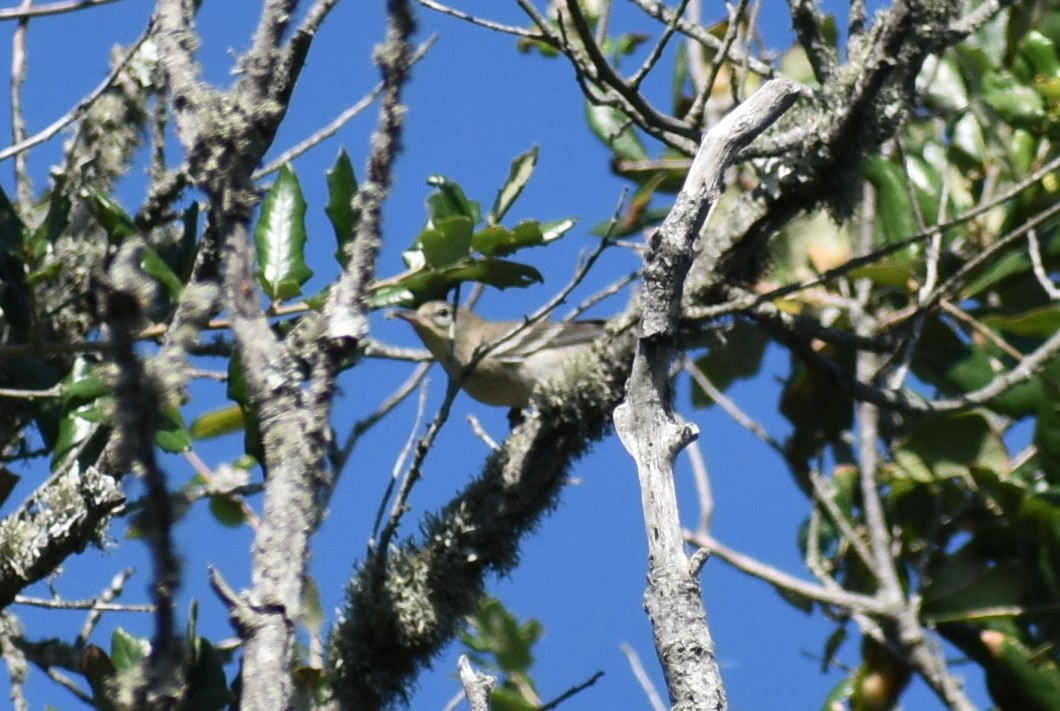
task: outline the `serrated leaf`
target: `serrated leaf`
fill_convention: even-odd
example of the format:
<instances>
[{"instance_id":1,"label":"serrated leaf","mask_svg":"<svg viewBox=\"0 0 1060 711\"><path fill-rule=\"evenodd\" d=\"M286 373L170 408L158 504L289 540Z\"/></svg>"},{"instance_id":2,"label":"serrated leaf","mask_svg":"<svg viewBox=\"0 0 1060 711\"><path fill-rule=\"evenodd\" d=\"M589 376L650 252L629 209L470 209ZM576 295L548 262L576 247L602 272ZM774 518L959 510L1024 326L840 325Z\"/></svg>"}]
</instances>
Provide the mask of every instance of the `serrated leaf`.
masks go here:
<instances>
[{"instance_id":1,"label":"serrated leaf","mask_svg":"<svg viewBox=\"0 0 1060 711\"><path fill-rule=\"evenodd\" d=\"M535 221L523 221L511 230L500 228L481 230L473 236L473 245L475 249L486 257L507 256L525 247L539 246L544 243L544 236L539 223Z\"/></svg>"},{"instance_id":2,"label":"serrated leaf","mask_svg":"<svg viewBox=\"0 0 1060 711\"><path fill-rule=\"evenodd\" d=\"M325 211L332 225L337 240L336 259L345 268L348 263L347 246L352 240L361 216L361 211L358 202L358 192L359 188L352 163L346 151L342 148L333 166L326 173L329 198Z\"/></svg>"},{"instance_id":3,"label":"serrated leaf","mask_svg":"<svg viewBox=\"0 0 1060 711\"><path fill-rule=\"evenodd\" d=\"M469 260L464 263L445 270L444 275L451 285L465 281L473 281L483 283L501 289L516 287L520 288L529 286L535 283L543 283L544 279L538 270L529 265L497 259Z\"/></svg>"},{"instance_id":4,"label":"serrated leaf","mask_svg":"<svg viewBox=\"0 0 1060 711\"><path fill-rule=\"evenodd\" d=\"M539 271L528 265L500 259L475 259L469 258L442 269L424 269L410 271L401 277L389 280L385 286L374 288L367 298L373 308L400 305L405 306L444 297L455 286L464 282L477 282L503 289L513 287L524 287L544 281Z\"/></svg>"},{"instance_id":5,"label":"serrated leaf","mask_svg":"<svg viewBox=\"0 0 1060 711\"><path fill-rule=\"evenodd\" d=\"M434 269L441 269L452 265L468 256L471 251L473 223L469 217L461 215L452 215L432 220L433 226L425 229L420 234L416 243L424 257L426 265Z\"/></svg>"},{"instance_id":6,"label":"serrated leaf","mask_svg":"<svg viewBox=\"0 0 1060 711\"><path fill-rule=\"evenodd\" d=\"M499 191L487 217L487 225L498 225L520 194L532 175L537 163L539 148L535 145L531 149L512 160L509 176Z\"/></svg>"},{"instance_id":7,"label":"serrated leaf","mask_svg":"<svg viewBox=\"0 0 1060 711\"><path fill-rule=\"evenodd\" d=\"M305 262L304 253L306 240L305 221L306 204L297 176L288 164L280 169L276 180L270 188L262 204L261 212L254 234L258 255L259 267L257 278L266 294L274 300L288 300L301 294L301 287L313 274Z\"/></svg>"},{"instance_id":8,"label":"serrated leaf","mask_svg":"<svg viewBox=\"0 0 1060 711\"><path fill-rule=\"evenodd\" d=\"M481 220L481 208L479 203L468 199L459 184L441 175L431 175L426 182L437 190L427 200L427 206L429 217L429 226L435 226L438 220L454 216L462 216L471 220L472 225L477 225Z\"/></svg>"}]
</instances>

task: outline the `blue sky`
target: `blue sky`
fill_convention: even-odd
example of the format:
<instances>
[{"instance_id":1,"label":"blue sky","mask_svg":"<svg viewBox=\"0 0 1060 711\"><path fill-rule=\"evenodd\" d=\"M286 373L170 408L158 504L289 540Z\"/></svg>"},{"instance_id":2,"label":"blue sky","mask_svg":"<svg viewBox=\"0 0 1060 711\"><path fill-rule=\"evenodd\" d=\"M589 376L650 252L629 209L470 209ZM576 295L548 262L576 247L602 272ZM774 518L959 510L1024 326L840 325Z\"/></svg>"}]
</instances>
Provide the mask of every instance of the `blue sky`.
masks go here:
<instances>
[{"instance_id":1,"label":"blue sky","mask_svg":"<svg viewBox=\"0 0 1060 711\"><path fill-rule=\"evenodd\" d=\"M378 271L384 276L401 270L400 253L425 222L426 177L437 172L462 183L468 195L488 206L507 173L511 158L539 144L539 169L507 220L581 217L562 245L526 255L546 275L545 285L522 291L486 292L480 310L490 316L515 318L543 303L573 273L578 254L596 243L587 230L610 215L625 185L608 172L609 153L591 135L584 122L583 101L566 62L516 53L513 39L420 9L419 40L438 32L438 43L417 67L407 93L408 123L394 193L385 210L386 243ZM561 505L523 546L522 564L508 579L492 581L489 588L522 618L537 618L545 627L534 672L542 697L548 700L602 669L607 675L561 709L649 708L618 646L626 642L636 650L664 695L641 598L646 575L646 551L634 465L613 435L579 463ZM819 658L830 627L818 613L808 617L785 604L771 588L712 560L703 573L706 602L732 709L817 708L842 674L821 675ZM676 405L699 426L715 499L714 535L730 545L790 572L804 574L795 538L807 508L779 458L718 410L693 411L683 382ZM125 0L112 6L31 22L26 109L31 133L63 113L105 75L109 48L137 37L153 5L145 0ZM340 603L344 583L360 555L397 453L415 426L414 397L363 439L344 475L318 539L312 569L328 612ZM313 132L366 93L379 80L369 56L383 32L382 3L340 3L315 44L274 155ZM200 600L200 632L214 639L231 636L222 607L205 585L205 566L213 563L236 588L246 585L250 531L222 529L203 511L185 518L177 532L184 563L183 614L192 598ZM412 502L405 534L415 533L414 518L440 505L476 472L487 452L464 418L474 412L496 440L508 430L505 415L461 396ZM335 275L333 234L324 216L324 173L344 146L361 174L375 113L369 111L294 164L309 202L311 293ZM144 602L150 566L140 543L121 540L107 551L90 550L70 562L54 587L67 598L94 595L124 564L138 567L124 600ZM200 17L206 78L221 85L231 81L232 55L246 49L259 3L205 1ZM343 377L333 422L341 438L352 422L371 411L412 369L404 364L369 362ZM787 354L771 348L760 378L734 386L729 394L780 440L789 429L775 408ZM412 708L440 710L459 688L453 677L457 650L450 650L421 678ZM31 638L75 635L83 615L19 609ZM609 251L571 304L638 265L635 254L617 249ZM778 0L763 3L767 41L780 50L786 43L787 6ZM75 708L75 700L34 670L33 704ZM204 443L195 451L213 467L240 455L240 437ZM108 615L92 640L105 648L116 624L150 635L147 617ZM198 382L185 419L220 406L224 388ZM379 317L373 321L373 336L400 345L417 345L410 328ZM515 4L480 0L459 5L502 21L523 23ZM682 461L679 488L686 523L692 525L698 512L686 461ZM59 144L36 150L30 167L42 188ZM138 170L119 187L126 206L135 209L145 184ZM655 27L623 2L616 2L619 26ZM921 685L905 698L908 709L942 708ZM167 459L169 476L177 486L194 473L182 458ZM432 371L427 413L431 417L444 389L444 375ZM604 316L623 308L628 292L597 306L594 314ZM7 509L45 474L29 469ZM7 92L0 99L0 131L9 136ZM0 186L12 193L11 164L0 166ZM855 661L857 642L851 641L843 658ZM652 91L666 92L669 79L663 75ZM7 47L13 26L0 26Z\"/></svg>"}]
</instances>

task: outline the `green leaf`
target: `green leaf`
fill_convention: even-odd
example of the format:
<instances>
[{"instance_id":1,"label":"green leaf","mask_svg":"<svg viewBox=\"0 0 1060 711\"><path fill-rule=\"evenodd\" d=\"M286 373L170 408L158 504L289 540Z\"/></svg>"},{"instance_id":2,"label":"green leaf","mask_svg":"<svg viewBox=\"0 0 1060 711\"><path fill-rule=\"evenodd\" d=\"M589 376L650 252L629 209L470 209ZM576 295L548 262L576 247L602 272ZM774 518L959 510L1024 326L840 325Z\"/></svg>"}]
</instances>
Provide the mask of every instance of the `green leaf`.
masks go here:
<instances>
[{"instance_id":1,"label":"green leaf","mask_svg":"<svg viewBox=\"0 0 1060 711\"><path fill-rule=\"evenodd\" d=\"M923 594L923 612L935 622L962 621L964 613L978 609L999 606L1019 605L1027 588L1026 571L1022 565L1013 560L1006 560L993 564L965 552L960 552L940 557L937 564L928 571L928 581Z\"/></svg>"},{"instance_id":2,"label":"green leaf","mask_svg":"<svg viewBox=\"0 0 1060 711\"><path fill-rule=\"evenodd\" d=\"M876 188L878 195L878 205L877 214L880 218L887 242L892 243L913 235L918 231L915 212L909 194L909 190L901 167L893 162L879 157L870 157L865 164L866 179Z\"/></svg>"},{"instance_id":3,"label":"green leaf","mask_svg":"<svg viewBox=\"0 0 1060 711\"><path fill-rule=\"evenodd\" d=\"M260 428L254 408L247 391L243 367L237 353L229 359L226 396L240 406L243 415L244 431L244 452L258 462L264 462L264 453L262 445Z\"/></svg>"},{"instance_id":4,"label":"green leaf","mask_svg":"<svg viewBox=\"0 0 1060 711\"><path fill-rule=\"evenodd\" d=\"M87 356L80 356L75 361L63 384L63 395L60 402L59 420L51 461L52 471L57 471L71 465L73 456L78 455L78 462L85 464L91 463L100 452L109 432L109 427L97 427L90 419L96 411L97 404L109 391L99 378L91 374L96 362Z\"/></svg>"},{"instance_id":5,"label":"green leaf","mask_svg":"<svg viewBox=\"0 0 1060 711\"><path fill-rule=\"evenodd\" d=\"M331 169L326 172L329 200L325 211L332 225L337 241L336 258L343 268L347 266L349 259L347 252L347 246L352 240L361 216L359 201L359 188L351 160L343 148Z\"/></svg>"},{"instance_id":6,"label":"green leaf","mask_svg":"<svg viewBox=\"0 0 1060 711\"><path fill-rule=\"evenodd\" d=\"M955 113L963 110L967 107L969 99L967 86L955 56L950 52L946 52L930 66L924 68L922 76L931 76L931 83L927 86L924 97L925 105L935 110L950 113Z\"/></svg>"},{"instance_id":7,"label":"green leaf","mask_svg":"<svg viewBox=\"0 0 1060 711\"><path fill-rule=\"evenodd\" d=\"M192 438L185 427L179 406L172 404L166 404L161 407L159 423L159 427L155 434L155 443L165 451L171 453L178 453L185 452L191 449Z\"/></svg>"},{"instance_id":8,"label":"green leaf","mask_svg":"<svg viewBox=\"0 0 1060 711\"><path fill-rule=\"evenodd\" d=\"M191 644L191 663L187 671L187 691L178 709L182 711L220 711L228 707L235 698L229 687L224 671L224 660L213 645L204 638L196 636Z\"/></svg>"},{"instance_id":9,"label":"green leaf","mask_svg":"<svg viewBox=\"0 0 1060 711\"><path fill-rule=\"evenodd\" d=\"M998 433L994 430L981 412L967 412L945 417L924 417L908 428L909 434L895 448L893 456L894 465L902 472L895 472L896 476L907 476L921 483L951 478L965 478L971 481L973 468L984 468L996 472L1007 472L1009 461L1007 451Z\"/></svg>"},{"instance_id":10,"label":"green leaf","mask_svg":"<svg viewBox=\"0 0 1060 711\"><path fill-rule=\"evenodd\" d=\"M486 219L488 225L498 225L522 191L532 175L537 163L539 148L535 145L531 149L515 158L512 162L508 178L500 189Z\"/></svg>"},{"instance_id":11,"label":"green leaf","mask_svg":"<svg viewBox=\"0 0 1060 711\"><path fill-rule=\"evenodd\" d=\"M981 92L982 100L1006 122L1026 127L1037 126L1045 117L1045 109L1042 97L1033 87L1021 84L1015 76L1000 68L986 73L983 77Z\"/></svg>"},{"instance_id":12,"label":"green leaf","mask_svg":"<svg viewBox=\"0 0 1060 711\"><path fill-rule=\"evenodd\" d=\"M478 202L469 200L459 184L441 175L431 175L427 181L428 185L434 186L437 190L427 200L427 206L429 217L429 226L436 226L438 220L454 216L462 216L470 219L472 225L477 225L481 220L481 207Z\"/></svg>"},{"instance_id":13,"label":"green leaf","mask_svg":"<svg viewBox=\"0 0 1060 711\"><path fill-rule=\"evenodd\" d=\"M472 244L475 249L486 257L507 256L525 247L538 246L544 244L544 236L540 224L536 221L522 221L512 230L497 227L489 228L480 231L474 235Z\"/></svg>"},{"instance_id":14,"label":"green leaf","mask_svg":"<svg viewBox=\"0 0 1060 711\"><path fill-rule=\"evenodd\" d=\"M486 598L476 613L469 617L469 630L461 637L465 644L471 649L481 654L487 655L498 668L508 674L527 672L533 663L532 647L539 639L543 630L539 622L532 619L521 625L513 614L506 609L499 600Z\"/></svg>"},{"instance_id":15,"label":"green leaf","mask_svg":"<svg viewBox=\"0 0 1060 711\"><path fill-rule=\"evenodd\" d=\"M462 215L453 215L433 220L433 227L428 227L419 235L415 247L419 248L423 255L425 264L434 269L449 267L469 255L471 249L473 224L471 219Z\"/></svg>"},{"instance_id":16,"label":"green leaf","mask_svg":"<svg viewBox=\"0 0 1060 711\"><path fill-rule=\"evenodd\" d=\"M190 280L198 250L198 240L199 206L197 202L192 202L181 215L182 229L180 240L155 247L160 258L174 275L179 285L186 285Z\"/></svg>"},{"instance_id":17,"label":"green leaf","mask_svg":"<svg viewBox=\"0 0 1060 711\"><path fill-rule=\"evenodd\" d=\"M1038 338L1047 338L1060 330L1060 306L1049 305L1016 314L988 313L981 318L981 322L992 329L1016 335Z\"/></svg>"},{"instance_id":18,"label":"green leaf","mask_svg":"<svg viewBox=\"0 0 1060 711\"><path fill-rule=\"evenodd\" d=\"M723 393L736 380L751 378L758 373L769 339L762 329L748 322L738 321L724 334L724 343L711 349L695 363L696 367L703 372L715 387ZM692 397L693 405L698 408L710 407L714 402L693 380Z\"/></svg>"},{"instance_id":19,"label":"green leaf","mask_svg":"<svg viewBox=\"0 0 1060 711\"><path fill-rule=\"evenodd\" d=\"M1046 478L1051 484L1060 485L1060 406L1054 401L1045 401L1035 420L1034 443L1038 452L1038 461Z\"/></svg>"},{"instance_id":20,"label":"green leaf","mask_svg":"<svg viewBox=\"0 0 1060 711\"><path fill-rule=\"evenodd\" d=\"M183 283L155 249L149 245L145 245L142 255L141 264L143 271L164 286L169 296L175 300L179 298L183 290Z\"/></svg>"},{"instance_id":21,"label":"green leaf","mask_svg":"<svg viewBox=\"0 0 1060 711\"><path fill-rule=\"evenodd\" d=\"M198 440L213 438L241 431L245 428L242 407L237 404L223 407L201 415L194 420L189 428L189 432L192 438Z\"/></svg>"},{"instance_id":22,"label":"green leaf","mask_svg":"<svg viewBox=\"0 0 1060 711\"><path fill-rule=\"evenodd\" d=\"M564 218L558 220L548 221L541 224L542 235L544 244L550 243L564 236L577 222L579 218Z\"/></svg>"},{"instance_id":23,"label":"green leaf","mask_svg":"<svg viewBox=\"0 0 1060 711\"><path fill-rule=\"evenodd\" d=\"M992 638L992 643L988 645L991 655L996 659L996 668L1017 691L1021 698L1017 705L1005 704L1005 708L1018 709L1025 711L1043 711L1060 708L1060 670L1054 660L1042 657L1037 651L1029 649L1017 638L1011 635L1003 634ZM991 686L992 694L995 689Z\"/></svg>"},{"instance_id":24,"label":"green leaf","mask_svg":"<svg viewBox=\"0 0 1060 711\"><path fill-rule=\"evenodd\" d=\"M911 363L913 371L919 378L937 386L947 395L958 395L984 387L1002 374L997 371L993 358L985 351L962 340L943 322L936 318L930 318L925 321L918 349ZM990 409L1012 416L1023 416L1036 412L1045 395L1041 382L1037 377L1014 387L989 402Z\"/></svg>"},{"instance_id":25,"label":"green leaf","mask_svg":"<svg viewBox=\"0 0 1060 711\"><path fill-rule=\"evenodd\" d=\"M121 672L131 669L149 655L151 651L150 641L146 638L134 636L119 626L112 634L110 657L116 669Z\"/></svg>"},{"instance_id":26,"label":"green leaf","mask_svg":"<svg viewBox=\"0 0 1060 711\"><path fill-rule=\"evenodd\" d=\"M48 248L66 228L69 223L68 217L71 206L71 202L63 190L65 181L60 178L55 181L50 193L47 213L44 220L35 231L30 241L30 248L34 263L38 262L46 253Z\"/></svg>"},{"instance_id":27,"label":"green leaf","mask_svg":"<svg viewBox=\"0 0 1060 711\"><path fill-rule=\"evenodd\" d=\"M650 160L648 154L636 131L632 128L632 123L626 114L615 108L609 106L593 104L587 101L585 106L587 119L590 128L595 135L608 146L617 157L625 160L638 162Z\"/></svg>"},{"instance_id":28,"label":"green leaf","mask_svg":"<svg viewBox=\"0 0 1060 711\"><path fill-rule=\"evenodd\" d=\"M132 218L119 203L93 188L88 189L95 205L97 221L107 234L109 242L113 245L119 245L129 236L136 233L137 229Z\"/></svg>"},{"instance_id":29,"label":"green leaf","mask_svg":"<svg viewBox=\"0 0 1060 711\"><path fill-rule=\"evenodd\" d=\"M273 300L288 300L301 294L301 287L313 274L304 261L306 235L304 219L306 210L306 205L297 176L288 164L280 169L276 180L267 193L262 205L260 217L254 231L259 263L257 277L265 293Z\"/></svg>"},{"instance_id":30,"label":"green leaf","mask_svg":"<svg viewBox=\"0 0 1060 711\"><path fill-rule=\"evenodd\" d=\"M526 287L536 283L543 283L543 278L539 271L529 265L497 259L488 259L484 260L470 260L445 270L442 274L451 286L464 281L473 281L482 283L502 289L513 287Z\"/></svg>"},{"instance_id":31,"label":"green leaf","mask_svg":"<svg viewBox=\"0 0 1060 711\"><path fill-rule=\"evenodd\" d=\"M241 501L235 497L226 495L215 495L209 497L209 510L217 522L228 528L239 528L246 522L247 518Z\"/></svg>"},{"instance_id":32,"label":"green leaf","mask_svg":"<svg viewBox=\"0 0 1060 711\"><path fill-rule=\"evenodd\" d=\"M498 259L473 259L469 258L442 269L423 269L410 271L403 277L380 288L372 289L367 299L372 308L381 308L387 306L405 306L430 300L444 298L451 288L463 282L477 282L503 289L513 287L525 287L544 281L539 271L529 265Z\"/></svg>"},{"instance_id":33,"label":"green leaf","mask_svg":"<svg viewBox=\"0 0 1060 711\"><path fill-rule=\"evenodd\" d=\"M1036 74L1046 78L1060 78L1060 62L1057 55L1055 43L1036 29L1031 29L1020 41L1020 55L1027 60Z\"/></svg>"}]
</instances>

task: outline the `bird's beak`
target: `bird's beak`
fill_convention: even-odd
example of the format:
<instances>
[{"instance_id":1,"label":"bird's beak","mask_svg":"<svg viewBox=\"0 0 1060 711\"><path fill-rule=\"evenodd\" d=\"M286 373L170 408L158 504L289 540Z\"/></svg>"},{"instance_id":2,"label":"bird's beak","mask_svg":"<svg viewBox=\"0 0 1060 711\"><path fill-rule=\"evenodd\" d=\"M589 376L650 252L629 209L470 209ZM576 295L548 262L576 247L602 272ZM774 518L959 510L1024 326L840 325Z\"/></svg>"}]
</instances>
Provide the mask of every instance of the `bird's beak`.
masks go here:
<instances>
[{"instance_id":1,"label":"bird's beak","mask_svg":"<svg viewBox=\"0 0 1060 711\"><path fill-rule=\"evenodd\" d=\"M395 318L399 318L415 325L421 322L420 316L416 311L407 309L395 309L387 312L386 316L391 319Z\"/></svg>"}]
</instances>

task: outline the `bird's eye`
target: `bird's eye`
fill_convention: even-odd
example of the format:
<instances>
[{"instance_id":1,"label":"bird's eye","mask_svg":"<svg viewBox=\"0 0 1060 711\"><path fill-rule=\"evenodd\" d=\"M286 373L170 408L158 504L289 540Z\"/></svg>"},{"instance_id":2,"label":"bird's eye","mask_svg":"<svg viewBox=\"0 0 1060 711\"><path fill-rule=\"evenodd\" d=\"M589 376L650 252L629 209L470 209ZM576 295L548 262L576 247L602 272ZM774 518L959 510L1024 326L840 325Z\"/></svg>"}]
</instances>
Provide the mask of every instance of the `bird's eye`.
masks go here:
<instances>
[{"instance_id":1,"label":"bird's eye","mask_svg":"<svg viewBox=\"0 0 1060 711\"><path fill-rule=\"evenodd\" d=\"M435 313L435 319L439 324L447 326L452 317L452 311L448 305L438 307Z\"/></svg>"}]
</instances>

